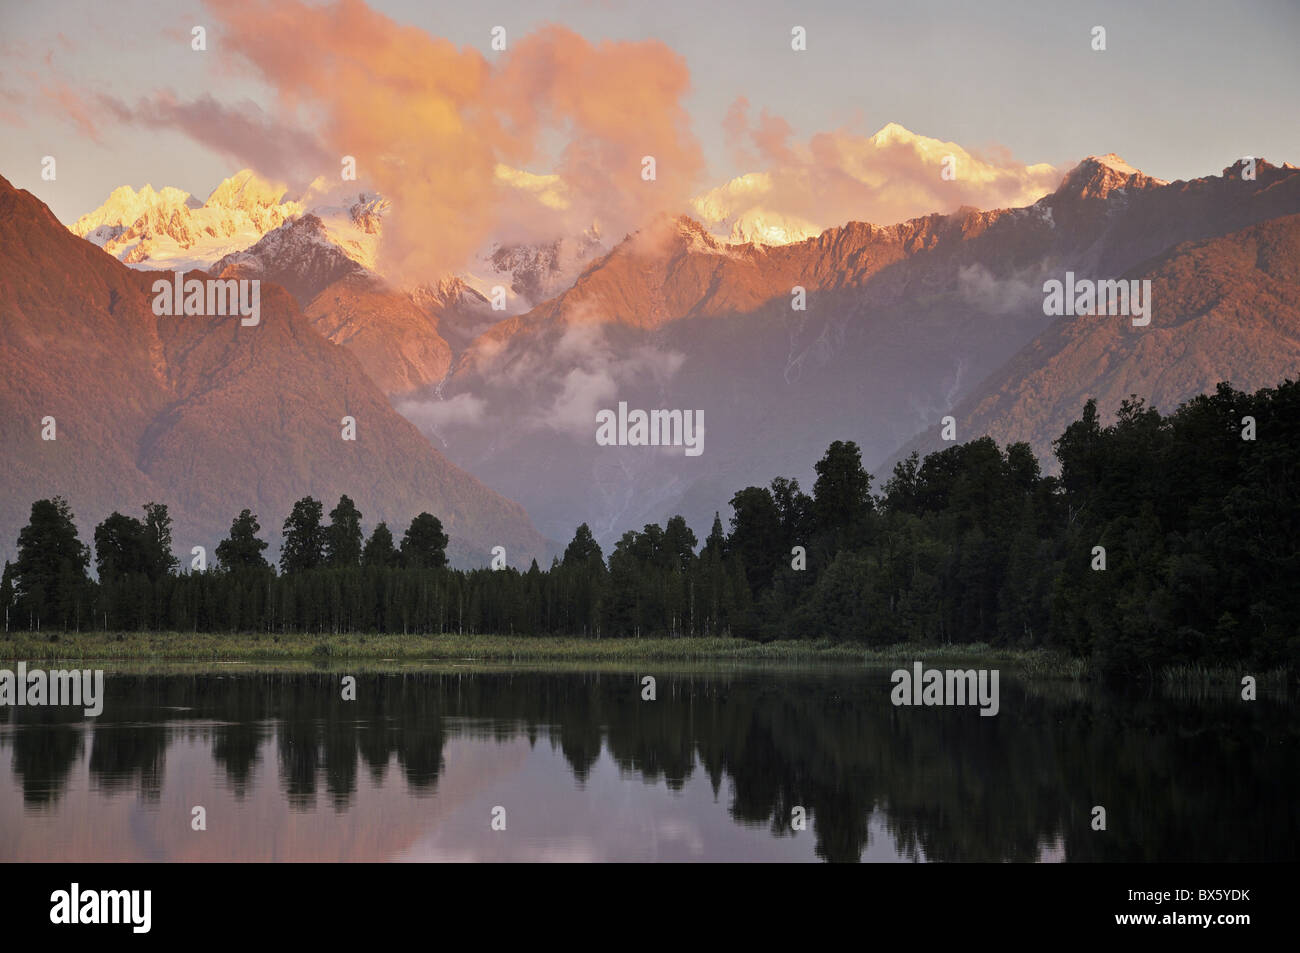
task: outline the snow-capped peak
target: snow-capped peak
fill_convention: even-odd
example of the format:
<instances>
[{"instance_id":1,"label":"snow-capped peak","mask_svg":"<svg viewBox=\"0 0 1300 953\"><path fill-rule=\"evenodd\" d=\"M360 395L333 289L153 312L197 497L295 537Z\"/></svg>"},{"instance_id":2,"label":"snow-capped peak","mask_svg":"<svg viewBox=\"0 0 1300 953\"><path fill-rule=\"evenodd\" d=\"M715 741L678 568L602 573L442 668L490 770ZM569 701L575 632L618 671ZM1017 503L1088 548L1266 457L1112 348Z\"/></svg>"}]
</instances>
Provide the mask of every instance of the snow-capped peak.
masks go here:
<instances>
[{"instance_id":1,"label":"snow-capped peak","mask_svg":"<svg viewBox=\"0 0 1300 953\"><path fill-rule=\"evenodd\" d=\"M206 267L229 253L247 248L267 232L302 213L299 203L282 201L285 188L261 178L250 170L243 170L220 183L203 203L189 193L171 186L155 191L149 184L137 191L126 185L115 189L103 205L78 219L69 230L90 240L129 265L147 269L182 270Z\"/></svg>"},{"instance_id":2,"label":"snow-capped peak","mask_svg":"<svg viewBox=\"0 0 1300 953\"><path fill-rule=\"evenodd\" d=\"M1115 153L1109 153L1104 155L1092 155L1085 158L1083 162L1104 166L1126 176L1143 174Z\"/></svg>"},{"instance_id":3,"label":"snow-capped peak","mask_svg":"<svg viewBox=\"0 0 1300 953\"><path fill-rule=\"evenodd\" d=\"M329 195L329 204L314 204L308 213L320 221L324 239L334 244L350 259L371 271L377 270L382 234L382 224L391 207L389 201L379 194L355 191L345 195L336 192Z\"/></svg>"},{"instance_id":4,"label":"snow-capped peak","mask_svg":"<svg viewBox=\"0 0 1300 953\"><path fill-rule=\"evenodd\" d=\"M607 249L598 223L594 223L581 233L541 243L515 242L505 244L494 242L480 250L462 273L464 283L482 297L491 299L497 286L506 290L506 309L508 314L521 313L566 289L588 264Z\"/></svg>"},{"instance_id":5,"label":"snow-capped peak","mask_svg":"<svg viewBox=\"0 0 1300 953\"><path fill-rule=\"evenodd\" d=\"M117 236L153 209L159 208L169 210L198 208L202 204L185 191L170 186L157 191L147 184L137 191L127 184L116 188L99 208L80 217L71 227L72 232L90 239L101 247L109 240Z\"/></svg>"},{"instance_id":6,"label":"snow-capped peak","mask_svg":"<svg viewBox=\"0 0 1300 953\"><path fill-rule=\"evenodd\" d=\"M744 174L691 200L691 209L709 228L714 236L723 242L780 245L801 241L820 234L824 228L801 217L777 212L763 206L763 197L773 190L770 174L758 172Z\"/></svg>"},{"instance_id":7,"label":"snow-capped peak","mask_svg":"<svg viewBox=\"0 0 1300 953\"><path fill-rule=\"evenodd\" d=\"M204 204L208 206L221 206L231 209L242 209L247 211L280 206L287 187L269 181L259 176L251 169L244 169L220 183L212 192Z\"/></svg>"},{"instance_id":8,"label":"snow-capped peak","mask_svg":"<svg viewBox=\"0 0 1300 953\"><path fill-rule=\"evenodd\" d=\"M1087 199L1094 198L1105 198L1113 192L1124 193L1132 189L1142 189L1168 185L1166 181L1145 174L1131 165L1114 153L1102 155L1092 155L1084 159L1066 174L1055 195L1067 194Z\"/></svg>"}]
</instances>

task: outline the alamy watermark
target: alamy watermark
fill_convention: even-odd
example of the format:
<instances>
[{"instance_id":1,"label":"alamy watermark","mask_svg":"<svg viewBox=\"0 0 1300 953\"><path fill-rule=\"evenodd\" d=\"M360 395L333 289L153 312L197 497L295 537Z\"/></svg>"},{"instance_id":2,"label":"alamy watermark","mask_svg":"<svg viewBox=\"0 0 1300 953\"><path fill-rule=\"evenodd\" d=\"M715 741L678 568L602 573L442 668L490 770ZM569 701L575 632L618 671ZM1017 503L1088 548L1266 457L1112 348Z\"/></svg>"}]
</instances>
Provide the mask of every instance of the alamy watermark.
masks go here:
<instances>
[{"instance_id":1,"label":"alamy watermark","mask_svg":"<svg viewBox=\"0 0 1300 953\"><path fill-rule=\"evenodd\" d=\"M143 934L151 930L151 890L84 890L74 881L68 891L60 890L51 893L50 923L58 925L90 924L94 925L121 924L131 925L134 933Z\"/></svg>"},{"instance_id":2,"label":"alamy watermark","mask_svg":"<svg viewBox=\"0 0 1300 953\"><path fill-rule=\"evenodd\" d=\"M242 326L257 326L260 322L260 279L185 279L183 271L175 271L171 281L165 278L156 280L151 288L154 293L152 309L155 316L215 316L240 315Z\"/></svg>"},{"instance_id":3,"label":"alamy watermark","mask_svg":"<svg viewBox=\"0 0 1300 953\"><path fill-rule=\"evenodd\" d=\"M1048 316L1120 315L1131 316L1133 326L1147 326L1151 319L1151 279L1107 280L1076 279L1073 271L1066 271L1064 282L1052 278L1043 284L1044 299L1043 313Z\"/></svg>"},{"instance_id":4,"label":"alamy watermark","mask_svg":"<svg viewBox=\"0 0 1300 953\"><path fill-rule=\"evenodd\" d=\"M703 410L628 410L626 401L619 401L618 410L602 409L596 413L596 441L599 446L682 446L686 456L698 456L703 452Z\"/></svg>"},{"instance_id":5,"label":"alamy watermark","mask_svg":"<svg viewBox=\"0 0 1300 953\"><path fill-rule=\"evenodd\" d=\"M104 670L59 670L47 672L39 669L28 670L25 662L19 662L16 671L0 668L0 706L67 706L82 707L85 717L96 717L102 713L104 697Z\"/></svg>"},{"instance_id":6,"label":"alamy watermark","mask_svg":"<svg viewBox=\"0 0 1300 953\"><path fill-rule=\"evenodd\" d=\"M954 670L923 669L922 662L916 661L912 671L905 669L895 670L891 676L891 701L896 706L954 706L979 705L981 716L995 716L999 710L999 670Z\"/></svg>"}]
</instances>

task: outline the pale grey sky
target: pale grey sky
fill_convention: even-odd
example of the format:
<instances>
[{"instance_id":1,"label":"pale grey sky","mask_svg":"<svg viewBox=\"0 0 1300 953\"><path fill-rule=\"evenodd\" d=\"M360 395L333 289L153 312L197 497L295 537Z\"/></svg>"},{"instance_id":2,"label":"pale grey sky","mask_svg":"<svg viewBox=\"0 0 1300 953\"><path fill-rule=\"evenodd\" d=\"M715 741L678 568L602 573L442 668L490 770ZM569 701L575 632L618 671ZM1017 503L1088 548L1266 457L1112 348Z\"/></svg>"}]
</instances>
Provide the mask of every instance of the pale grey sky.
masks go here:
<instances>
[{"instance_id":1,"label":"pale grey sky","mask_svg":"<svg viewBox=\"0 0 1300 953\"><path fill-rule=\"evenodd\" d=\"M799 138L842 127L868 134L893 120L916 132L976 149L1005 148L1020 162L1069 165L1088 154L1114 152L1154 176L1171 179L1215 173L1243 154L1300 163L1297 91L1300 87L1300 4L1290 0L1123 2L843 2L779 3L772 0L659 0L655 2L371 0L371 6L398 21L488 53L490 29L500 23L516 38L548 23L559 23L590 39L661 40L685 59L692 82L686 105L707 164L706 187L745 171L732 161L721 125L730 105L744 95L754 113L766 109L788 120ZM102 138L96 142L56 104L60 87L106 92L128 103L166 90L183 100L209 95L224 103L269 103L269 89L252 75L220 75L217 59L190 55L189 27L217 19L200 3L0 0L0 174L44 199L65 223L97 206L116 185L175 185L202 197L238 166L229 158L174 131L116 124L102 116L87 116ZM790 28L797 23L808 29L808 54L790 56ZM40 156L59 156L58 182L40 181ZM1089 47L1092 26L1106 27L1108 49L1100 54Z\"/></svg>"}]
</instances>

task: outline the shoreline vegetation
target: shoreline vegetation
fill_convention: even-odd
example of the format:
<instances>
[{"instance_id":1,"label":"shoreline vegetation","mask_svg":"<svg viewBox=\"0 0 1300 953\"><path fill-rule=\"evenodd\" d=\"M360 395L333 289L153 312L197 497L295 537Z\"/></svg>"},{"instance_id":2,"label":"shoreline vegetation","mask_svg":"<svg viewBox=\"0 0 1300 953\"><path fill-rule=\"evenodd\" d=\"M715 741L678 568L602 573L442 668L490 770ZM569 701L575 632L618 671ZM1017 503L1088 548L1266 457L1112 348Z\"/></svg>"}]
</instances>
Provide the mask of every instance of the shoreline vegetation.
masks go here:
<instances>
[{"instance_id":1,"label":"shoreline vegetation","mask_svg":"<svg viewBox=\"0 0 1300 953\"><path fill-rule=\"evenodd\" d=\"M415 635L356 633L229 634L104 631L75 633L16 632L0 636L0 662L166 662L212 664L267 662L350 662L603 663L659 662L682 663L721 662L812 664L834 663L841 672L847 663L865 667L913 664L1001 668L1028 678L1085 681L1100 677L1089 661L1045 649L1018 649L975 643L925 645L906 643L873 648L825 639L759 642L733 637L615 638L473 635ZM1245 673L1260 681L1283 687L1291 680L1288 668L1249 672L1248 667L1183 666L1166 666L1147 673L1149 679L1167 684L1238 683Z\"/></svg>"},{"instance_id":2,"label":"shoreline vegetation","mask_svg":"<svg viewBox=\"0 0 1300 953\"><path fill-rule=\"evenodd\" d=\"M1173 679L1192 685L1219 674L1300 671L1300 381L1252 395L1224 383L1165 416L1134 396L1105 425L1094 399L1053 444L1060 474L1045 473L1028 443L998 444L989 436L950 446L921 458L911 452L877 491L854 442L834 441L812 469L817 474L809 496L793 478L741 489L730 500L730 532L717 512L702 545L681 514L623 534L607 555L585 523L549 567L509 565L504 546L494 547L491 564L455 569L448 563L448 536L439 517L424 511L413 518L400 540L380 521L366 540L361 513L346 493L327 515L322 499L300 498L281 528L278 569L265 558L258 515L244 508L213 552L190 546L194 560L184 569L177 557L166 503L146 502L141 519L114 512L93 533L94 575L69 502L59 496L34 503L0 579L0 613L6 629L36 632L27 649L43 658L96 650L103 658L127 652L127 635L83 642L73 632L140 633L128 643L145 657L258 657L704 658L886 662L916 658L1016 659L1027 670L1069 678Z\"/></svg>"}]
</instances>

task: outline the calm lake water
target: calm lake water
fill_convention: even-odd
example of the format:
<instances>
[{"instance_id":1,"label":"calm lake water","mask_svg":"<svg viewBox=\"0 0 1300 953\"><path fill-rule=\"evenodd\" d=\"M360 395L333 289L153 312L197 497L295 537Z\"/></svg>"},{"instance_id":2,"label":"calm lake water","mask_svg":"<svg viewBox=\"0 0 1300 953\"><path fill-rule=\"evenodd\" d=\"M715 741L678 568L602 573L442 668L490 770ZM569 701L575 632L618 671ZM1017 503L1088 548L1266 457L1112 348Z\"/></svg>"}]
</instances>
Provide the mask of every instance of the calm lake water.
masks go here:
<instances>
[{"instance_id":1,"label":"calm lake water","mask_svg":"<svg viewBox=\"0 0 1300 953\"><path fill-rule=\"evenodd\" d=\"M999 715L981 718L976 708L897 708L890 703L889 669L840 670L657 667L593 672L438 665L366 673L345 669L254 672L240 666L108 673L104 714L89 720L77 709L0 708L0 861L973 861L1295 860L1297 856L1300 718L1284 696L1243 703L1235 693L1128 691L1002 678ZM657 677L657 700L642 701L641 676ZM356 701L341 700L341 679L356 674ZM1107 831L1091 830L1093 805L1106 807ZM190 828L195 805L206 809L206 832ZM806 830L790 829L795 807L806 810ZM504 808L505 831L491 826L497 808Z\"/></svg>"}]
</instances>

